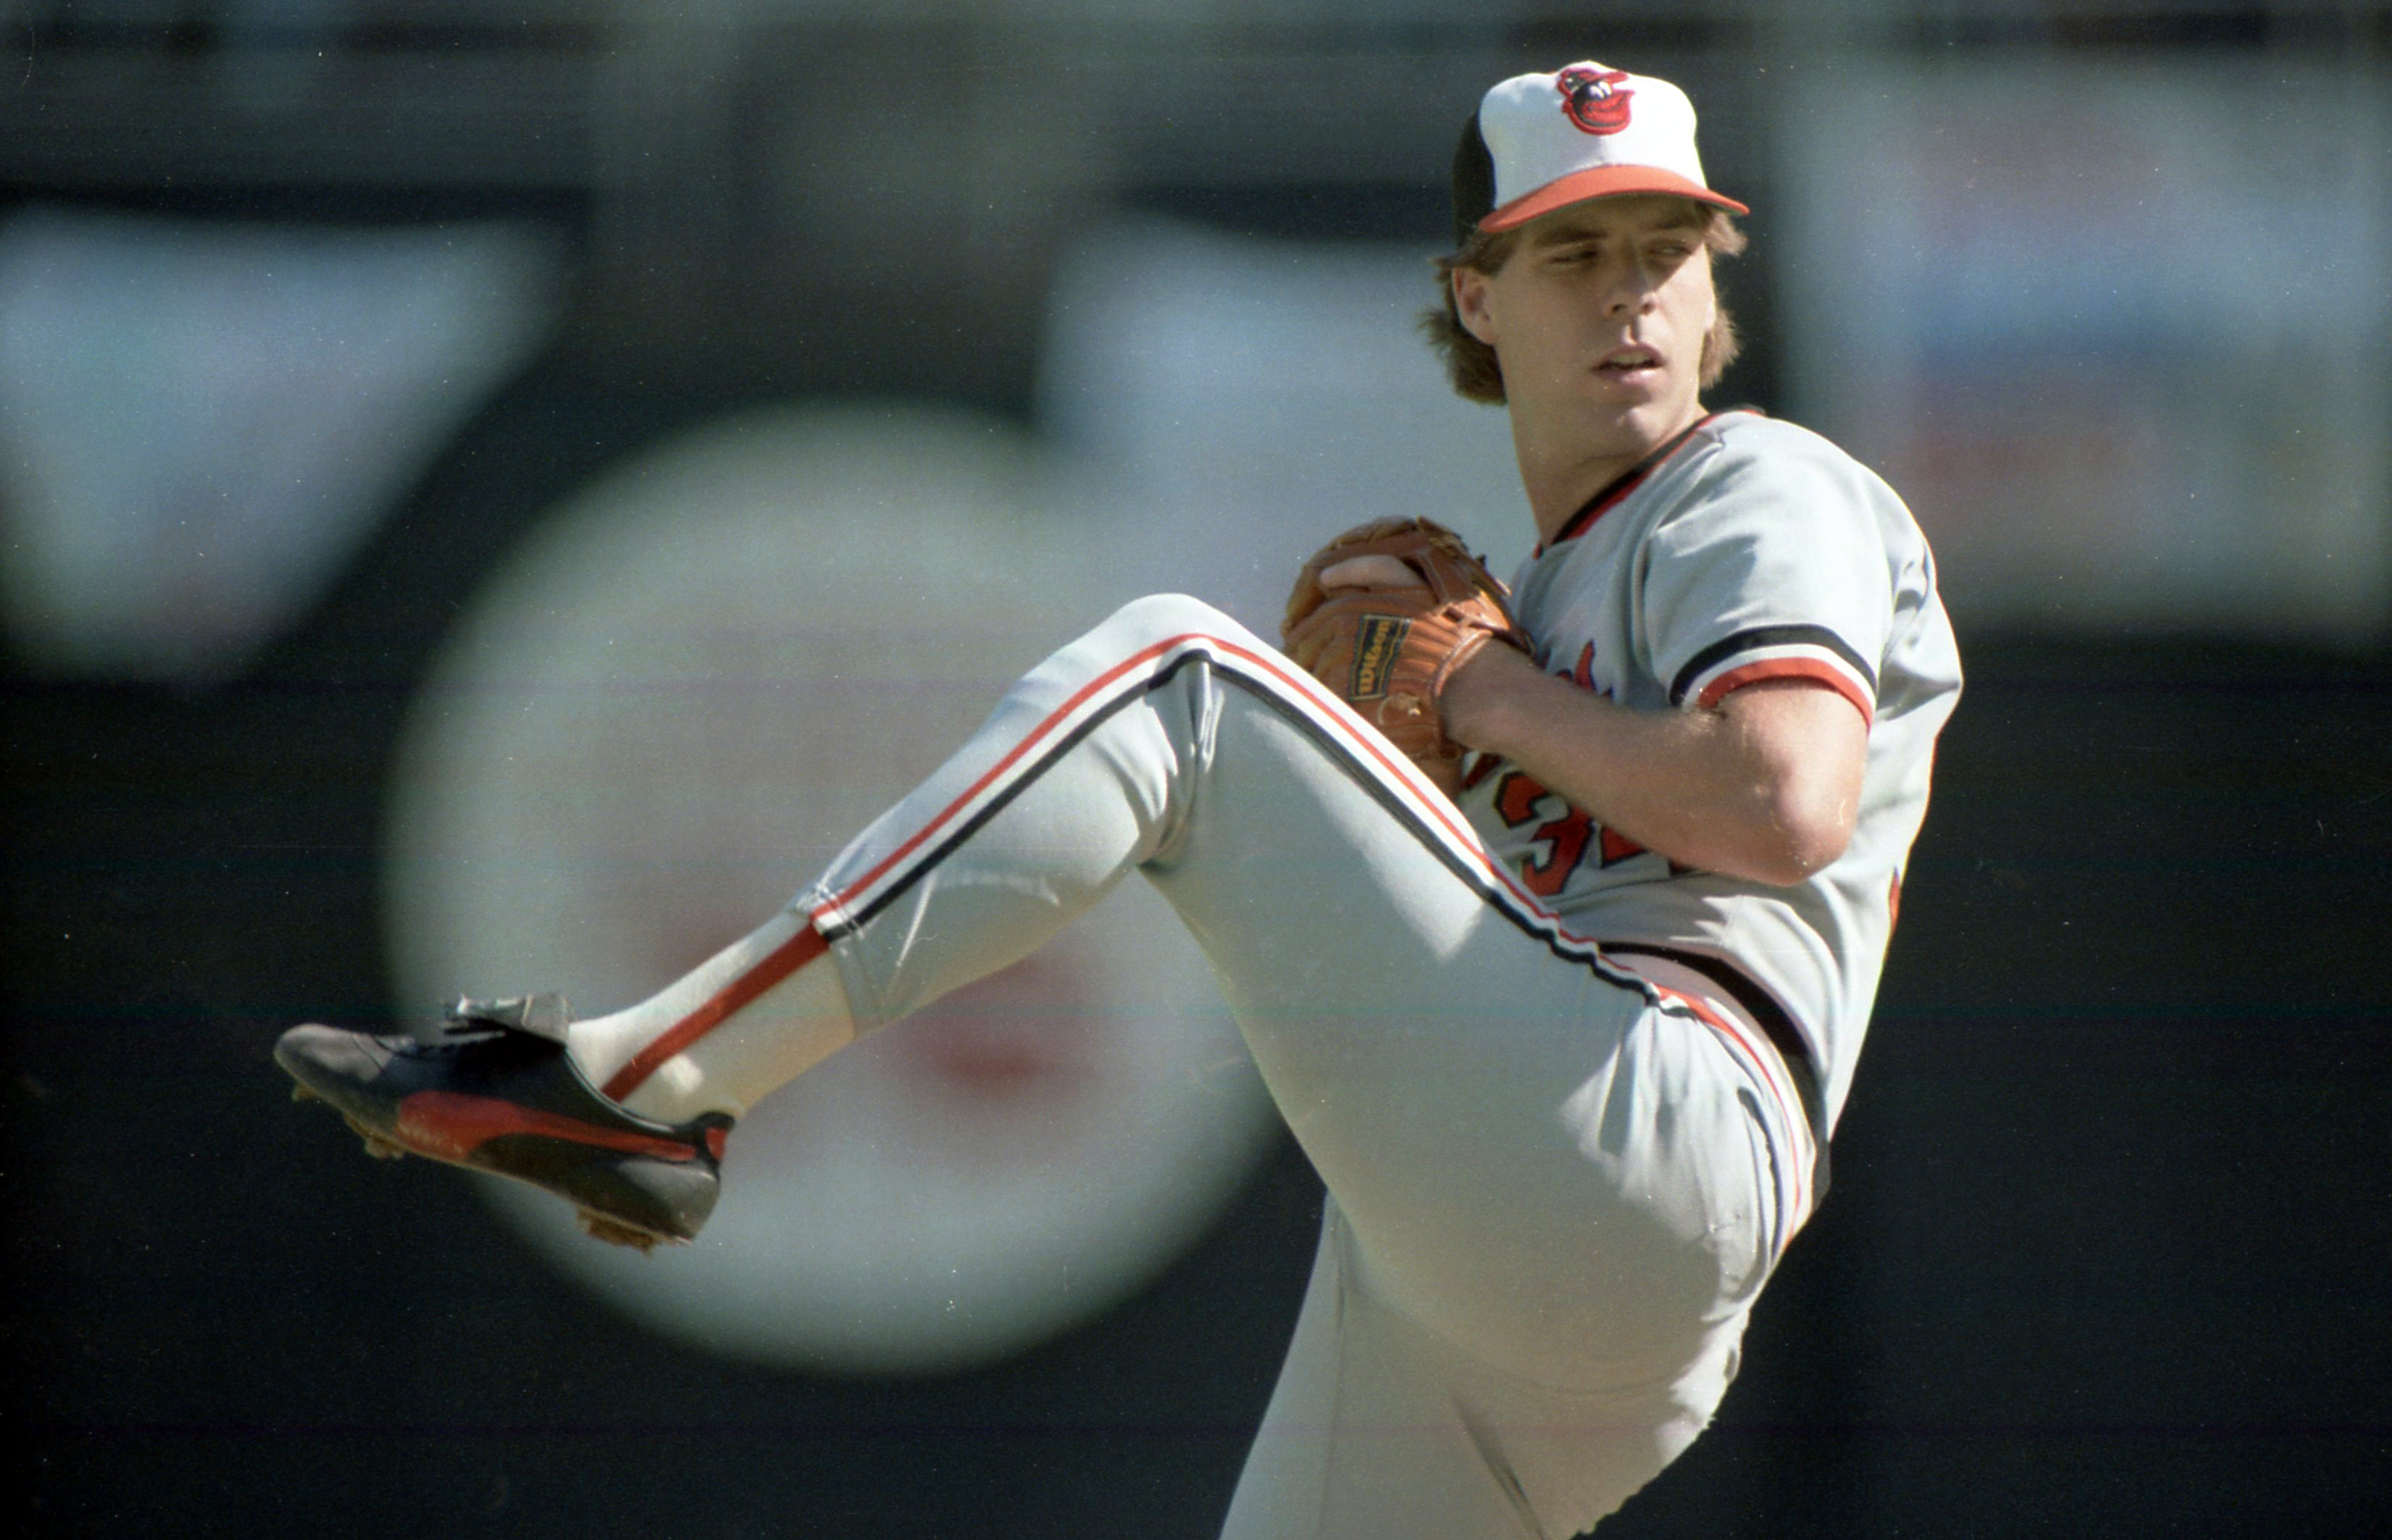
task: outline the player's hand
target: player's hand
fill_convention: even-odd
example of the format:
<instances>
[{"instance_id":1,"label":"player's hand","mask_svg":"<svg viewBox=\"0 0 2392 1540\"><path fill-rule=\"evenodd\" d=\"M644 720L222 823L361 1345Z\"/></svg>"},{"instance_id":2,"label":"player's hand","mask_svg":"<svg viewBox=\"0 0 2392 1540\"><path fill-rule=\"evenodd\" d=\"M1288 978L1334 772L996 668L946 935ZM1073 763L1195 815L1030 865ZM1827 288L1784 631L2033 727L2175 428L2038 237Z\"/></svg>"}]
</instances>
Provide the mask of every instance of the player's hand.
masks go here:
<instances>
[{"instance_id":1,"label":"player's hand","mask_svg":"<svg viewBox=\"0 0 2392 1540\"><path fill-rule=\"evenodd\" d=\"M1508 592L1448 529L1423 519L1376 522L1345 533L1314 555L1298 574L1282 624L1282 641L1290 657L1335 692L1444 788L1453 789L1462 747L1445 733L1438 700L1454 672L1492 640L1528 650L1508 609Z\"/></svg>"}]
</instances>

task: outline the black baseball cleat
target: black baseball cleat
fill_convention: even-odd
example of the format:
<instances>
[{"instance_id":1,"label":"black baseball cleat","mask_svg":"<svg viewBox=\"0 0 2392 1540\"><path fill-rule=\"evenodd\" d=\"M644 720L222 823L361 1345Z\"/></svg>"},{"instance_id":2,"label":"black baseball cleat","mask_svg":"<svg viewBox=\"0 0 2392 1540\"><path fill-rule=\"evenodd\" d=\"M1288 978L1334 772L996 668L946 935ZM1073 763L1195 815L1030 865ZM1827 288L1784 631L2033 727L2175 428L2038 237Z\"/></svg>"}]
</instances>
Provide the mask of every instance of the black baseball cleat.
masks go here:
<instances>
[{"instance_id":1,"label":"black baseball cleat","mask_svg":"<svg viewBox=\"0 0 2392 1540\"><path fill-rule=\"evenodd\" d=\"M498 1002L460 1001L451 1007L442 1041L375 1035L314 1024L293 1027L277 1042L275 1060L295 1081L293 1098L330 1102L378 1158L409 1154L510 1177L557 1194L576 1205L583 1229L597 1238L646 1250L659 1242L691 1241L716 1204L730 1116L712 1112L676 1126L636 1116L594 1089L565 1051L566 1005L561 996L547 994Z\"/></svg>"}]
</instances>

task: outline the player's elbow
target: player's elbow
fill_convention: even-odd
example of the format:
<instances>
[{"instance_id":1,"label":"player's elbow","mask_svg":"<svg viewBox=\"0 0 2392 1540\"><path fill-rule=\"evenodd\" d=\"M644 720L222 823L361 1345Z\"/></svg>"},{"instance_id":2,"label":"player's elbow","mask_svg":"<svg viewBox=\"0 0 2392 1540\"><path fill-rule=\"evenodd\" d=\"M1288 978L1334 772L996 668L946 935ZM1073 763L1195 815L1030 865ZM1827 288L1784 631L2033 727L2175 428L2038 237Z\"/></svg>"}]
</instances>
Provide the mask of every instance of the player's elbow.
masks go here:
<instances>
[{"instance_id":1,"label":"player's elbow","mask_svg":"<svg viewBox=\"0 0 2392 1540\"><path fill-rule=\"evenodd\" d=\"M1840 859L1850 845L1853 829L1854 805L1848 799L1815 797L1805 803L1779 806L1771 818L1772 835L1761 880L1777 886L1791 886L1807 880Z\"/></svg>"},{"instance_id":2,"label":"player's elbow","mask_svg":"<svg viewBox=\"0 0 2392 1540\"><path fill-rule=\"evenodd\" d=\"M1841 858L1852 840L1855 809L1854 799L1796 784L1779 784L1762 795L1747 823L1734 858L1732 874L1770 886L1791 886L1808 880Z\"/></svg>"},{"instance_id":3,"label":"player's elbow","mask_svg":"<svg viewBox=\"0 0 2392 1540\"><path fill-rule=\"evenodd\" d=\"M1773 886L1790 886L1805 882L1840 860L1850 840L1816 836L1790 838L1778 856L1759 876L1759 880Z\"/></svg>"}]
</instances>

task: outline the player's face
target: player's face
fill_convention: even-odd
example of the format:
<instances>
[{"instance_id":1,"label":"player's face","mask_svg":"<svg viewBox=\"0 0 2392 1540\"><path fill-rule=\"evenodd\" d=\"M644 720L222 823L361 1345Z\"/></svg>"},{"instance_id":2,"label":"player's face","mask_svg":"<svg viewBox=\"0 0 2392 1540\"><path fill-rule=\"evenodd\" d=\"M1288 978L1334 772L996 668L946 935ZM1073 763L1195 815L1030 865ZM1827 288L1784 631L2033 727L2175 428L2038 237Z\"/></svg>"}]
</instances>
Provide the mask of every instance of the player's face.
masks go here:
<instances>
[{"instance_id":1,"label":"player's face","mask_svg":"<svg viewBox=\"0 0 2392 1540\"><path fill-rule=\"evenodd\" d=\"M1697 418L1702 344L1717 316L1702 206L1676 197L1632 196L1596 200L1556 211L1526 226L1514 254L1494 275L1457 272L1456 300L1465 326L1497 351L1515 426L1556 451L1596 459L1641 457Z\"/></svg>"}]
</instances>

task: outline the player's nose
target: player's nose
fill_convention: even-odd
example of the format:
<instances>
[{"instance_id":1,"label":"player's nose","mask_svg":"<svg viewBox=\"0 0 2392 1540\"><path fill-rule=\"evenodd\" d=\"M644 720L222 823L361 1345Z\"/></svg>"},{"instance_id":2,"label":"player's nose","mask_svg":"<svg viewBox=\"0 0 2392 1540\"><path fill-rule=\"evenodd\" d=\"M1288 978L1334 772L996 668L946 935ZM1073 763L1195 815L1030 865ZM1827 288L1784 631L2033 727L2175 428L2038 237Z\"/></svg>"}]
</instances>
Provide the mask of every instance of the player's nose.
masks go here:
<instances>
[{"instance_id":1,"label":"player's nose","mask_svg":"<svg viewBox=\"0 0 2392 1540\"><path fill-rule=\"evenodd\" d=\"M1606 314L1616 317L1638 315L1649 310L1656 301L1652 287L1622 285L1613 290L1606 302Z\"/></svg>"},{"instance_id":2,"label":"player's nose","mask_svg":"<svg viewBox=\"0 0 2392 1540\"><path fill-rule=\"evenodd\" d=\"M1611 315L1635 314L1650 308L1655 303L1659 285L1658 277L1641 265L1632 263L1624 265L1606 292L1606 312Z\"/></svg>"}]
</instances>

